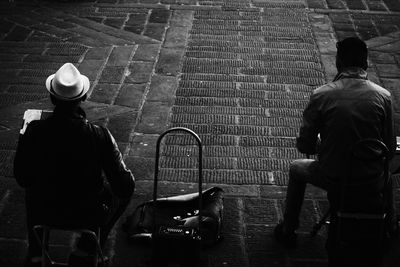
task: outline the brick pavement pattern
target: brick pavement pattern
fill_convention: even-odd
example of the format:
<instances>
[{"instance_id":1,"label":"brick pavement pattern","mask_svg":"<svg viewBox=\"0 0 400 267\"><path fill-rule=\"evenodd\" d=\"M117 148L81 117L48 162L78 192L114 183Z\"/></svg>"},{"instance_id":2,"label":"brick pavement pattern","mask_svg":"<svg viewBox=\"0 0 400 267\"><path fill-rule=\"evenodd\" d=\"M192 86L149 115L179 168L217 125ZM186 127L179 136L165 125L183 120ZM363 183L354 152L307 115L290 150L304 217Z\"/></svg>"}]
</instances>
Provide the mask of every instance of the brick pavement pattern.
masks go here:
<instances>
[{"instance_id":1,"label":"brick pavement pattern","mask_svg":"<svg viewBox=\"0 0 400 267\"><path fill-rule=\"evenodd\" d=\"M324 244L327 232L323 229L315 238L307 238L307 232L328 206L324 192L309 187L303 209L299 250L285 251L274 242L271 230L281 217L290 160L301 157L294 147L302 112L313 89L331 79L335 74L334 60L336 40L349 36L358 36L367 41L370 51L369 78L390 90L396 103L400 102L400 1L396 0L119 0L59 1L13 1L0 2L0 178L0 266L21 266L26 249L26 240L23 193L13 180L12 163L23 112L28 108L51 108L44 86L45 79L67 61L75 64L91 81L90 97L85 105L90 120L110 128L138 182L137 191L132 201L130 209L151 198L154 163L155 143L160 133L173 126L184 126L192 129L200 135L204 145L204 178L207 186L218 185L225 189L224 241L204 252L210 266L328 266ZM166 138L162 151L160 175L162 196L196 191L197 165L196 161L197 149L188 136L178 134ZM127 242L125 234L118 225L112 233L106 251L111 258L112 266L144 266L149 256L149 248ZM400 246L395 246L385 259L385 266L398 266ZM71 249L55 237L56 255ZM396 132L400 133L400 105L395 105Z\"/></svg>"}]
</instances>

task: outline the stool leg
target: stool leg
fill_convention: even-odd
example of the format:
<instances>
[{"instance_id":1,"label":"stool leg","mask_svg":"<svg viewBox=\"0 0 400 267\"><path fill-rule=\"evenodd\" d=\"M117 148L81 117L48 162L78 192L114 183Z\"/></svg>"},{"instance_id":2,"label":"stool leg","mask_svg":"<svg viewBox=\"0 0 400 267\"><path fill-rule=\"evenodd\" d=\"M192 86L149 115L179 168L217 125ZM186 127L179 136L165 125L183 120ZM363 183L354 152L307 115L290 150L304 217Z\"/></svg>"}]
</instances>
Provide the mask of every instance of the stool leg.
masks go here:
<instances>
[{"instance_id":1,"label":"stool leg","mask_svg":"<svg viewBox=\"0 0 400 267\"><path fill-rule=\"evenodd\" d=\"M96 232L96 233L92 231L83 229L80 230L81 234L82 233L88 234L93 240L96 244L96 257L100 258L100 262L104 265L105 265L105 261L101 246L100 241L100 237L101 231L99 227ZM96 267L98 263L98 262L97 258L96 261Z\"/></svg>"},{"instance_id":2,"label":"stool leg","mask_svg":"<svg viewBox=\"0 0 400 267\"><path fill-rule=\"evenodd\" d=\"M49 252L49 238L50 232L48 227L44 226L43 228L42 239L42 245L41 243L42 249L42 267L46 267L48 262L51 265L49 266L53 265L53 262L50 257Z\"/></svg>"},{"instance_id":3,"label":"stool leg","mask_svg":"<svg viewBox=\"0 0 400 267\"><path fill-rule=\"evenodd\" d=\"M330 214L330 210L328 210L318 222L319 223L316 223L313 227L312 231L310 232L310 236L313 237L315 236L322 227L324 225L327 223L327 218L328 218Z\"/></svg>"},{"instance_id":4,"label":"stool leg","mask_svg":"<svg viewBox=\"0 0 400 267\"><path fill-rule=\"evenodd\" d=\"M101 263L105 264L105 262L102 250L100 243L100 228L98 228L96 232L90 230L84 229L62 228L58 228L50 227L46 225L35 225L33 228L33 233L39 244L41 248L42 256L42 261L41 267L56 266L68 266L68 263L64 263L58 262L53 261L50 256L49 248L50 230L56 230L76 232L88 234L92 240L96 243L96 247L95 264L90 265L97 267L98 261L99 256Z\"/></svg>"},{"instance_id":5,"label":"stool leg","mask_svg":"<svg viewBox=\"0 0 400 267\"><path fill-rule=\"evenodd\" d=\"M46 239L49 239L47 238L47 234L48 230L47 232L43 227L42 232L42 239L40 245L41 245L42 253L42 267L46 267L46 262L45 258L44 254L45 255L47 251L45 246L47 243L46 244Z\"/></svg>"},{"instance_id":6,"label":"stool leg","mask_svg":"<svg viewBox=\"0 0 400 267\"><path fill-rule=\"evenodd\" d=\"M41 247L42 255L41 254L42 260L42 267L46 267L48 261L50 264L54 264L53 263L48 252L49 244L49 229L47 226L41 225L36 225L33 227L33 231L36 238Z\"/></svg>"},{"instance_id":7,"label":"stool leg","mask_svg":"<svg viewBox=\"0 0 400 267\"><path fill-rule=\"evenodd\" d=\"M100 241L101 235L100 228L98 228L97 231L96 241L98 253L100 258L100 260L103 266L105 266L105 261L101 246Z\"/></svg>"}]
</instances>

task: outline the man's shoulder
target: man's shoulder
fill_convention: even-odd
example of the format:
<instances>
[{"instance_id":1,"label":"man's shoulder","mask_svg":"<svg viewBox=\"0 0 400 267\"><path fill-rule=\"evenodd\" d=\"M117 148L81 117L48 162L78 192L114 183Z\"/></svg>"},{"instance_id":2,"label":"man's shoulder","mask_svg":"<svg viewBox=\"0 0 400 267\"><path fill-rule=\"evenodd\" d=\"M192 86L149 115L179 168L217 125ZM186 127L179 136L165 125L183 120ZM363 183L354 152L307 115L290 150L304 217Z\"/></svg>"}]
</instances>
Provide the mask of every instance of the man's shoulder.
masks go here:
<instances>
[{"instance_id":1,"label":"man's shoulder","mask_svg":"<svg viewBox=\"0 0 400 267\"><path fill-rule=\"evenodd\" d=\"M106 141L110 139L110 132L107 127L91 122L87 122L87 125L93 135L97 136L100 139L104 141Z\"/></svg>"},{"instance_id":2,"label":"man's shoulder","mask_svg":"<svg viewBox=\"0 0 400 267\"><path fill-rule=\"evenodd\" d=\"M327 93L335 91L340 90L346 87L346 84L343 84L342 80L338 80L336 81L327 83L317 88L313 91L313 95L315 96L327 94ZM391 93L386 89L375 83L367 79L368 89L376 92L386 98L390 98L391 97Z\"/></svg>"},{"instance_id":3,"label":"man's shoulder","mask_svg":"<svg viewBox=\"0 0 400 267\"><path fill-rule=\"evenodd\" d=\"M86 121L86 123L87 127L91 130L90 131L97 135L102 136L104 135L106 131L106 127L103 126L92 122Z\"/></svg>"},{"instance_id":4,"label":"man's shoulder","mask_svg":"<svg viewBox=\"0 0 400 267\"><path fill-rule=\"evenodd\" d=\"M330 82L328 83L323 85L313 90L313 93L314 95L323 94L331 91L340 89L340 82Z\"/></svg>"},{"instance_id":5,"label":"man's shoulder","mask_svg":"<svg viewBox=\"0 0 400 267\"><path fill-rule=\"evenodd\" d=\"M371 81L368 81L370 88L378 93L383 96L390 99L391 95L390 91L375 83Z\"/></svg>"}]
</instances>

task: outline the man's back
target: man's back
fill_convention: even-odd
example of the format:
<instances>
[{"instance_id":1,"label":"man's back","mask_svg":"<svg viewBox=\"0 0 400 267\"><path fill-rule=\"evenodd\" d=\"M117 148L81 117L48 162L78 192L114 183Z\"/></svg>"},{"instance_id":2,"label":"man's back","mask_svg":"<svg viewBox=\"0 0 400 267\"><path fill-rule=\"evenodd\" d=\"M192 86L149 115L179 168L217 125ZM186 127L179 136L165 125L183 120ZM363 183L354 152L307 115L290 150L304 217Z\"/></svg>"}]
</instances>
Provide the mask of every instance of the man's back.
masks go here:
<instances>
[{"instance_id":1,"label":"man's back","mask_svg":"<svg viewBox=\"0 0 400 267\"><path fill-rule=\"evenodd\" d=\"M66 214L70 211L75 214L86 214L91 217L96 208L101 209L103 199L104 181L102 174L103 170L110 172L112 162L106 157L113 157L113 143L106 129L90 124L85 118L83 110L79 109L73 112L61 110L56 108L53 115L45 120L31 122L24 135L20 138L15 165L15 175L19 184L27 188L26 195L30 204L38 209L43 210L44 214L56 214L62 211ZM111 178L117 183L127 185L127 190L131 191L130 184L124 184L125 180L131 182L131 173L124 170ZM124 192L116 192L118 196Z\"/></svg>"},{"instance_id":2,"label":"man's back","mask_svg":"<svg viewBox=\"0 0 400 267\"><path fill-rule=\"evenodd\" d=\"M57 114L44 121L39 121L32 125L30 131L26 133L35 141L33 145L38 149L34 149L36 156L32 160L39 166L33 169L35 175L38 179L36 185L42 188L48 193L47 189L57 190L57 195L65 191L74 192L75 196L80 196L81 194L95 192L100 190L102 185L100 177L101 173L99 153L95 153L97 149L101 149L100 143L95 143L100 141L97 132L94 131L92 126L82 119L64 117Z\"/></svg>"},{"instance_id":3,"label":"man's back","mask_svg":"<svg viewBox=\"0 0 400 267\"><path fill-rule=\"evenodd\" d=\"M374 138L383 141L391 151L393 148L393 137L391 105L391 97L389 92L383 88L371 82L366 79L366 72L359 69L348 69L335 81L316 89L311 97L310 103L305 112L305 116L311 116L314 123L311 127L304 127L300 130L307 135L311 130L320 133L321 142L318 153L321 171L327 176L333 178L343 177L346 173L346 165L349 161L348 157L352 146L358 141L364 138ZM302 135L298 141L300 151L302 147Z\"/></svg>"}]
</instances>

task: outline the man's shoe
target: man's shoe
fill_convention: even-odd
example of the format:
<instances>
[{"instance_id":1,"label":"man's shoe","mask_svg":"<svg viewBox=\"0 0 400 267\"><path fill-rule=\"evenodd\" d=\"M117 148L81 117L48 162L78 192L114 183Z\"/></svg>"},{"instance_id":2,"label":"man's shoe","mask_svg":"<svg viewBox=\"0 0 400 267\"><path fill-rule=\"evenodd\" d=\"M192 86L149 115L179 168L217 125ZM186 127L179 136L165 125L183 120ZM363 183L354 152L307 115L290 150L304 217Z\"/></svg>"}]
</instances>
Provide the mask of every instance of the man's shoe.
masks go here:
<instances>
[{"instance_id":1,"label":"man's shoe","mask_svg":"<svg viewBox=\"0 0 400 267\"><path fill-rule=\"evenodd\" d=\"M26 257L24 265L24 267L41 267L42 265L42 258L40 257L35 257L29 258L31 257Z\"/></svg>"},{"instance_id":2,"label":"man's shoe","mask_svg":"<svg viewBox=\"0 0 400 267\"><path fill-rule=\"evenodd\" d=\"M77 249L72 251L69 257L68 262L68 266L73 267L93 267L97 266L98 262L98 258L96 254L90 254L86 252L79 249Z\"/></svg>"},{"instance_id":3,"label":"man's shoe","mask_svg":"<svg viewBox=\"0 0 400 267\"><path fill-rule=\"evenodd\" d=\"M103 261L99 256L98 261L98 267L108 267L110 263L110 258L106 256L103 256Z\"/></svg>"},{"instance_id":4,"label":"man's shoe","mask_svg":"<svg viewBox=\"0 0 400 267\"><path fill-rule=\"evenodd\" d=\"M91 267L89 266L105 267L109 266L110 260L107 256L103 256L103 260L97 253L95 254L90 254L81 250L77 249L72 251L69 257L68 262L68 266L73 267Z\"/></svg>"},{"instance_id":5,"label":"man's shoe","mask_svg":"<svg viewBox=\"0 0 400 267\"><path fill-rule=\"evenodd\" d=\"M277 242L281 244L286 248L289 249L293 249L297 247L297 234L294 232L290 232L288 233L284 232L284 224L281 220L275 228L274 231L274 236Z\"/></svg>"}]
</instances>

